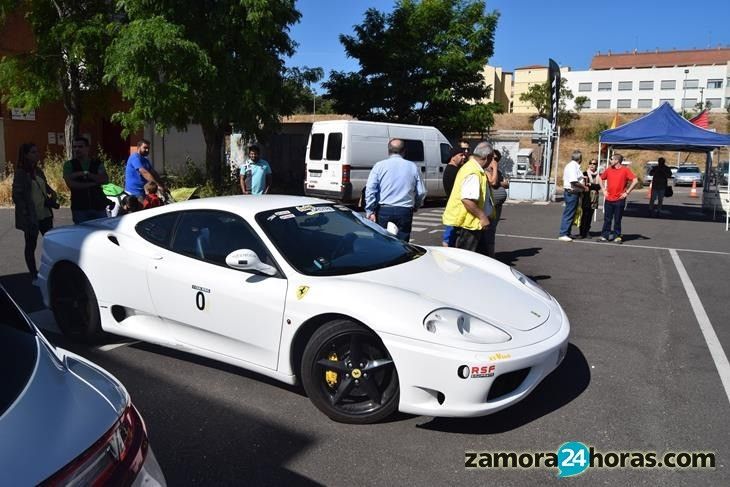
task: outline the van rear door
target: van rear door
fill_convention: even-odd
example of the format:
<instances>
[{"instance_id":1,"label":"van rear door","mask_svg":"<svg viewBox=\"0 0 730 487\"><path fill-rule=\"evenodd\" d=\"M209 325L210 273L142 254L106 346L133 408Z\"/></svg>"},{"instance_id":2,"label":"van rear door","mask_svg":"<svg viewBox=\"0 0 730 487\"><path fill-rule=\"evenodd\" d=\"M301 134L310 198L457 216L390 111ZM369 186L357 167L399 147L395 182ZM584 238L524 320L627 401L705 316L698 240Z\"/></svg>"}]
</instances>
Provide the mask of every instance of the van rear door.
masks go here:
<instances>
[{"instance_id":1,"label":"van rear door","mask_svg":"<svg viewBox=\"0 0 730 487\"><path fill-rule=\"evenodd\" d=\"M351 199L352 190L349 178L349 166L342 165L343 149L343 130L344 126L337 124L324 124L320 126L314 123L307 148L305 190L305 195L322 197L342 201Z\"/></svg>"}]
</instances>

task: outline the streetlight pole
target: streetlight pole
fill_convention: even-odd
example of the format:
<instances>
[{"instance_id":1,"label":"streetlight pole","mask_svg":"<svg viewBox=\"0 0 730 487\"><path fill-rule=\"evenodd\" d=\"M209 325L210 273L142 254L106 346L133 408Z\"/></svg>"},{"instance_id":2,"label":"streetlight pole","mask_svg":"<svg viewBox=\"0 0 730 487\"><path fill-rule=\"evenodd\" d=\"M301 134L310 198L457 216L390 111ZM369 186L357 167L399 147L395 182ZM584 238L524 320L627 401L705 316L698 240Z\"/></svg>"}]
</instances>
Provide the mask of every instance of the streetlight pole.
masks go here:
<instances>
[{"instance_id":1,"label":"streetlight pole","mask_svg":"<svg viewBox=\"0 0 730 487\"><path fill-rule=\"evenodd\" d=\"M685 79L684 77L683 88L683 97L681 103L682 114L683 113L685 109L684 105L686 97L686 93L687 85L686 87L687 76L689 72L689 69L684 69Z\"/></svg>"},{"instance_id":2,"label":"streetlight pole","mask_svg":"<svg viewBox=\"0 0 730 487\"><path fill-rule=\"evenodd\" d=\"M700 103L700 110L704 109L704 87L700 87L701 100Z\"/></svg>"}]
</instances>

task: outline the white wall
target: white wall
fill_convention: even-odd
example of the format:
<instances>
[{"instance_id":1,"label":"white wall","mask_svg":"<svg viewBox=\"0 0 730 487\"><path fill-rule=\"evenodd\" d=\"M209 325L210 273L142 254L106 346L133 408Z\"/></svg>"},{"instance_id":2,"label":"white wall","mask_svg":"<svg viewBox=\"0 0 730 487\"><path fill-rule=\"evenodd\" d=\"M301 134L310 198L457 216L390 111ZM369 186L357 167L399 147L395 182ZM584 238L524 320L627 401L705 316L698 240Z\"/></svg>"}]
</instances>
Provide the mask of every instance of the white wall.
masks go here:
<instances>
[{"instance_id":1,"label":"white wall","mask_svg":"<svg viewBox=\"0 0 730 487\"><path fill-rule=\"evenodd\" d=\"M186 158L190 158L201 168L205 168L205 142L200 125L190 124L185 132L174 129L166 131L164 135L154 132L152 126L147 126L144 131L144 137L151 141L151 151L150 158L153 165L158 172L176 173L181 171L184 167Z\"/></svg>"},{"instance_id":2,"label":"white wall","mask_svg":"<svg viewBox=\"0 0 730 487\"><path fill-rule=\"evenodd\" d=\"M692 109L702 96L705 101L709 99L718 99L721 103L713 104L712 112L723 112L727 103L730 102L730 89L728 89L728 80L730 76L730 62L724 65L659 68L648 68L572 71L563 74L567 84L575 97L584 96L590 98L590 108L583 108L584 112L648 112L658 107L661 100L668 99L672 100L672 106L677 110L682 109L681 100L685 98L694 100L688 108ZM662 80L675 80L675 89L661 90ZM631 91L619 91L619 84L622 80L632 82ZM653 81L653 90L640 90L640 81ZM611 82L611 91L598 91L598 82ZM708 88L708 82L712 79L722 80L722 88ZM683 88L685 80L698 80L697 88ZM579 83L591 83L591 91L579 91ZM651 107L639 108L639 100L651 100ZM608 100L609 108L597 108L598 100ZM618 108L618 100L629 100L629 108ZM573 109L575 104L571 100L566 103L568 108ZM685 68L690 72L685 74Z\"/></svg>"}]
</instances>

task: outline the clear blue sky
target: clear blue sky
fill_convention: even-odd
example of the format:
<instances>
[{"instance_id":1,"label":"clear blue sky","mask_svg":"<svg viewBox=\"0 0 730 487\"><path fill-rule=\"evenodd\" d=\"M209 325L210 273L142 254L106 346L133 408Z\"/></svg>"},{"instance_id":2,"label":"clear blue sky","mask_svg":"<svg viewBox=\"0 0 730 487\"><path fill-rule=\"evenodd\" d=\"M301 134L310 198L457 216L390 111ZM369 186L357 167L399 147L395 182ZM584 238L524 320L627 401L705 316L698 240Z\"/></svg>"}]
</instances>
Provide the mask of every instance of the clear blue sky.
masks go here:
<instances>
[{"instance_id":1,"label":"clear blue sky","mask_svg":"<svg viewBox=\"0 0 730 487\"><path fill-rule=\"evenodd\" d=\"M497 10L501 14L496 32L494 54L488 63L510 71L521 66L536 64L546 65L548 58L553 58L562 66L569 66L574 70L588 69L593 55L600 51L624 52L636 48L641 51L704 48L720 44L730 46L730 0L708 0L695 3L685 0L612 0L601 2L590 0L541 1L537 0L487 0L488 11ZM347 58L339 41L339 34L353 34L353 25L362 23L364 11L371 7L387 12L391 12L395 1L388 0L298 0L296 5L302 16L301 22L291 28L291 36L299 45L296 53L286 64L290 66L323 67L327 79L331 70L355 71L360 68L356 60Z\"/></svg>"}]
</instances>

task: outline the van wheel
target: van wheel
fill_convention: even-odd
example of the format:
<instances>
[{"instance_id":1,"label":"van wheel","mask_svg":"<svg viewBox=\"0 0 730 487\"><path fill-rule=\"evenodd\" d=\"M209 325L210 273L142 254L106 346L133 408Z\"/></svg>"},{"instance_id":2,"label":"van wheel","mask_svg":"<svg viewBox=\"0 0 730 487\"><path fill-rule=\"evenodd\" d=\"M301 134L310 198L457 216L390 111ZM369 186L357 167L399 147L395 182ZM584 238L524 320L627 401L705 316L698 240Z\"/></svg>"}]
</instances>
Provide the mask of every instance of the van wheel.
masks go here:
<instances>
[{"instance_id":1,"label":"van wheel","mask_svg":"<svg viewBox=\"0 0 730 487\"><path fill-rule=\"evenodd\" d=\"M63 333L73 340L86 343L98 343L104 335L101 326L101 319L97 300L92 287L84 273L77 266L70 264L64 264L53 272L51 287L51 306L56 322Z\"/></svg>"},{"instance_id":2,"label":"van wheel","mask_svg":"<svg viewBox=\"0 0 730 487\"><path fill-rule=\"evenodd\" d=\"M312 335L304 351L302 362L301 375L304 388L314 405L333 420L340 422L354 424L367 424L381 421L393 413L397 408L399 400L399 383L395 365L387 350L378 337L362 325L344 319L331 321L320 328Z\"/></svg>"}]
</instances>

